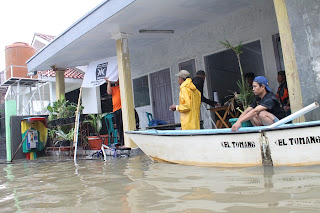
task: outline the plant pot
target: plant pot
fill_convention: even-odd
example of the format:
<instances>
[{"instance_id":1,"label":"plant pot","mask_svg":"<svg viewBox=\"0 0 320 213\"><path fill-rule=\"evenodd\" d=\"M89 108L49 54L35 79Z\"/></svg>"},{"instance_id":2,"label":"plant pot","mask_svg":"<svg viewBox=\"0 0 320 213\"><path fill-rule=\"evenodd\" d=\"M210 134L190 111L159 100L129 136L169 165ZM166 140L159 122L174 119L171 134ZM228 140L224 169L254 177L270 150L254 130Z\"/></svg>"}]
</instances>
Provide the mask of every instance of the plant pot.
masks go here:
<instances>
[{"instance_id":1,"label":"plant pot","mask_svg":"<svg viewBox=\"0 0 320 213\"><path fill-rule=\"evenodd\" d=\"M52 120L48 122L48 125L51 127L57 126L59 124L58 120Z\"/></svg>"},{"instance_id":2,"label":"plant pot","mask_svg":"<svg viewBox=\"0 0 320 213\"><path fill-rule=\"evenodd\" d=\"M243 127L253 127L253 126L250 120L247 121L241 123L242 128ZM239 118L233 118L229 119L229 121L231 124L232 125L236 123L238 119Z\"/></svg>"},{"instance_id":3,"label":"plant pot","mask_svg":"<svg viewBox=\"0 0 320 213\"><path fill-rule=\"evenodd\" d=\"M91 150L100 150L103 142L104 142L103 139L98 136L89 136L87 137L88 139L89 146Z\"/></svg>"},{"instance_id":4,"label":"plant pot","mask_svg":"<svg viewBox=\"0 0 320 213\"><path fill-rule=\"evenodd\" d=\"M100 136L103 140L103 144L107 146L110 146L108 145L109 143L109 135L100 135Z\"/></svg>"},{"instance_id":5,"label":"plant pot","mask_svg":"<svg viewBox=\"0 0 320 213\"><path fill-rule=\"evenodd\" d=\"M49 121L47 122L48 126L53 127L51 126L55 126L55 124L54 120Z\"/></svg>"},{"instance_id":6,"label":"plant pot","mask_svg":"<svg viewBox=\"0 0 320 213\"><path fill-rule=\"evenodd\" d=\"M60 145L58 147L54 147L61 151L69 151L70 149L70 141L58 141L60 142L56 145Z\"/></svg>"},{"instance_id":7,"label":"plant pot","mask_svg":"<svg viewBox=\"0 0 320 213\"><path fill-rule=\"evenodd\" d=\"M84 114L80 114L80 116L79 121L82 122L85 120L85 115Z\"/></svg>"},{"instance_id":8,"label":"plant pot","mask_svg":"<svg viewBox=\"0 0 320 213\"><path fill-rule=\"evenodd\" d=\"M66 122L65 118L60 118L59 121L60 125L62 125L66 124Z\"/></svg>"},{"instance_id":9,"label":"plant pot","mask_svg":"<svg viewBox=\"0 0 320 213\"><path fill-rule=\"evenodd\" d=\"M72 124L70 123L75 123L75 121L76 117L74 115L73 117L69 117L68 120L69 123Z\"/></svg>"}]
</instances>

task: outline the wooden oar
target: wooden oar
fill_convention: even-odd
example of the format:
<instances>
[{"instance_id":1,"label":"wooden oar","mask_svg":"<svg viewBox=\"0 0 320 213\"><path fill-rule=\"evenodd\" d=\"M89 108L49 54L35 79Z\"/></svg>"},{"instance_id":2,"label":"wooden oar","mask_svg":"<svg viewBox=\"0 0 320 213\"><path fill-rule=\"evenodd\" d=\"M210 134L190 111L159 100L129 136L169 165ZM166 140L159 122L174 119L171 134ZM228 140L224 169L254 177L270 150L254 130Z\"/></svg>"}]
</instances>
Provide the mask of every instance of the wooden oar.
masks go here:
<instances>
[{"instance_id":1,"label":"wooden oar","mask_svg":"<svg viewBox=\"0 0 320 213\"><path fill-rule=\"evenodd\" d=\"M17 149L12 158L10 162L12 162L16 155L18 151L21 147L28 134L32 127L30 126L25 135L23 139Z\"/></svg>"},{"instance_id":2,"label":"wooden oar","mask_svg":"<svg viewBox=\"0 0 320 213\"><path fill-rule=\"evenodd\" d=\"M267 128L272 128L277 127L281 125L291 121L298 117L307 113L319 107L319 104L316 102L315 102L311 104L286 117L278 121L271 125L266 127Z\"/></svg>"}]
</instances>

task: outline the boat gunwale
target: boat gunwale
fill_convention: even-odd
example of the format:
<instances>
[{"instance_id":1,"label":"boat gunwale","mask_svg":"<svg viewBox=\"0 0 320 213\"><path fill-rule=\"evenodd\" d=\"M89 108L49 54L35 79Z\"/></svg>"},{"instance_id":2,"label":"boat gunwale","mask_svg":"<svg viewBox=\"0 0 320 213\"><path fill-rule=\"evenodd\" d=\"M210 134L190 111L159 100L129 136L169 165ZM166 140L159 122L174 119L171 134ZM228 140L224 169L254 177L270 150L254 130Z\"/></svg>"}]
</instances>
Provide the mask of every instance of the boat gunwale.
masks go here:
<instances>
[{"instance_id":1,"label":"boat gunwale","mask_svg":"<svg viewBox=\"0 0 320 213\"><path fill-rule=\"evenodd\" d=\"M268 128L267 126L262 127L255 127L255 129L249 129L253 127L245 127L246 129L241 128L240 131L233 131L232 132L230 128L224 129L220 129L220 131L215 131L216 129L191 130L154 130L132 131L126 131L127 134L153 135L156 136L171 136L169 137L176 136L197 136L218 135L226 135L254 133L260 133L272 131L287 130L292 129L303 128L316 127L320 126L320 121L310 121L312 122L307 122L295 124L287 124L280 126L272 128Z\"/></svg>"}]
</instances>

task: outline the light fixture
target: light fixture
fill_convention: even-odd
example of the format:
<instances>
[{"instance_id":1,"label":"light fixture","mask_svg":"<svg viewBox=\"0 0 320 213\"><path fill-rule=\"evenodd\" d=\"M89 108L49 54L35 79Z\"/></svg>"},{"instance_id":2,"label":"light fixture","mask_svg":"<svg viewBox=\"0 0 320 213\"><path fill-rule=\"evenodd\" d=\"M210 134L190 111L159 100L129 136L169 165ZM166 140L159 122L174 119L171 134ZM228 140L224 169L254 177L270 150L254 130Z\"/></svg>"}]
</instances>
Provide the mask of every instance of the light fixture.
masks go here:
<instances>
[{"instance_id":1,"label":"light fixture","mask_svg":"<svg viewBox=\"0 0 320 213\"><path fill-rule=\"evenodd\" d=\"M166 33L173 34L174 32L174 30L152 30L143 29L139 30L139 33Z\"/></svg>"}]
</instances>

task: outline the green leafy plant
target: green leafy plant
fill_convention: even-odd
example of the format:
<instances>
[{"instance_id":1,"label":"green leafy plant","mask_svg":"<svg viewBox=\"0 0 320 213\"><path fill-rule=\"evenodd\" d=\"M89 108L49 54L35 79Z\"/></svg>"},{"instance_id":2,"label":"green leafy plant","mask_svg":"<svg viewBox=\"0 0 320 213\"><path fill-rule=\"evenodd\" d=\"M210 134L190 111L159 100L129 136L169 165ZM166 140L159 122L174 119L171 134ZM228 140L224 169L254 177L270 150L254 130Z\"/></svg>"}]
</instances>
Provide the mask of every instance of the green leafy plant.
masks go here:
<instances>
[{"instance_id":1,"label":"green leafy plant","mask_svg":"<svg viewBox=\"0 0 320 213\"><path fill-rule=\"evenodd\" d=\"M89 114L87 120L84 121L84 123L89 123L89 124L94 130L96 135L99 135L100 131L102 127L102 118L108 114L109 113L103 113L101 114Z\"/></svg>"},{"instance_id":2,"label":"green leafy plant","mask_svg":"<svg viewBox=\"0 0 320 213\"><path fill-rule=\"evenodd\" d=\"M66 133L61 129L56 130L57 139L60 140L69 141L73 141L74 132L74 128L73 128L68 132Z\"/></svg>"},{"instance_id":3,"label":"green leafy plant","mask_svg":"<svg viewBox=\"0 0 320 213\"><path fill-rule=\"evenodd\" d=\"M53 145L54 143L54 141L56 137L56 129L54 128L50 129L49 127L48 132L48 137L50 140Z\"/></svg>"},{"instance_id":4,"label":"green leafy plant","mask_svg":"<svg viewBox=\"0 0 320 213\"><path fill-rule=\"evenodd\" d=\"M54 102L53 102L52 106L50 105L49 104L46 108L47 111L48 109L49 115L48 119L49 121L54 120L60 118L66 118L75 116L76 110L77 110L77 106L73 103L70 103L68 100L67 101L63 95L60 99ZM81 104L80 107L80 113L84 108Z\"/></svg>"},{"instance_id":5,"label":"green leafy plant","mask_svg":"<svg viewBox=\"0 0 320 213\"><path fill-rule=\"evenodd\" d=\"M252 90L250 89L248 84L245 80L242 67L241 65L240 56L243 52L242 49L243 47L242 42L238 42L240 43L236 46L232 46L227 39L225 42L221 41L219 42L222 44L228 49L230 49L234 51L236 55L240 72L241 76L241 80L239 80L236 82L238 86L239 90L239 94L236 92L233 93L234 99L242 105L244 109L248 108L250 104L253 100L254 98L254 94Z\"/></svg>"}]
</instances>

